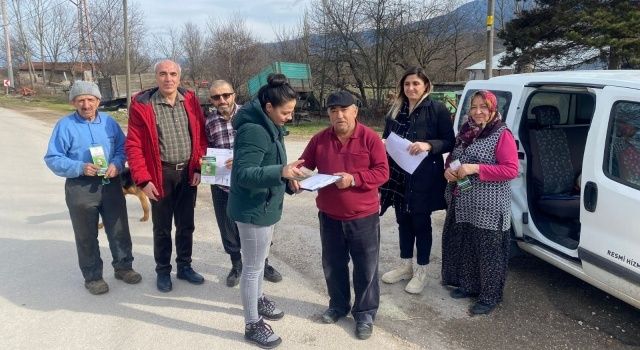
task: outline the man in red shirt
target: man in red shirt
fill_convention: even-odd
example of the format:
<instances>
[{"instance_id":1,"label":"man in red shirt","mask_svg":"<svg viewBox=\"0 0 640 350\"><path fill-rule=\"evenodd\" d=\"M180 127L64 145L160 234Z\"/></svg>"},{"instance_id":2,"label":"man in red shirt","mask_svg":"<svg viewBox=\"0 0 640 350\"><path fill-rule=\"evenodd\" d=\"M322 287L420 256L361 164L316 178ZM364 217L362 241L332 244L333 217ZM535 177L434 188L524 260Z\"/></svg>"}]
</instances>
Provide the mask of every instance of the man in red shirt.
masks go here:
<instances>
[{"instance_id":1,"label":"man in red shirt","mask_svg":"<svg viewBox=\"0 0 640 350\"><path fill-rule=\"evenodd\" d=\"M378 267L380 241L379 202L378 188L388 180L389 170L384 144L377 133L357 121L358 110L353 95L346 91L338 91L328 96L327 103L331 126L315 135L310 141L300 159L304 159L304 166L312 170L317 168L319 173L341 175L341 179L335 183L319 190L316 201L319 211L320 231L322 247L322 263L330 301L329 307L322 316L324 323L333 323L351 311L356 323L356 336L360 339L370 338L379 302ZM352 258L354 269L353 278L355 297L352 309L351 303L348 261ZM297 192L300 184L292 180L291 189Z\"/></svg>"}]
</instances>

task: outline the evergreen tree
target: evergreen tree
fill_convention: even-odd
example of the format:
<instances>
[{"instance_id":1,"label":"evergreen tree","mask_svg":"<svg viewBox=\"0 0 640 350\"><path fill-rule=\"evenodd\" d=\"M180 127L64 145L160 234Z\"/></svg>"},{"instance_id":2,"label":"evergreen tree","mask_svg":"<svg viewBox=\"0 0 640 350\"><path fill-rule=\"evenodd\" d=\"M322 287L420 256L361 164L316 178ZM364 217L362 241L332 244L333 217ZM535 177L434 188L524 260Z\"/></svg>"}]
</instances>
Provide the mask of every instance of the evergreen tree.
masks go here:
<instances>
[{"instance_id":1,"label":"evergreen tree","mask_svg":"<svg viewBox=\"0 0 640 350\"><path fill-rule=\"evenodd\" d=\"M507 23L504 29L497 34L503 40L507 53L501 63L507 66L515 63L517 71L526 71L528 65L545 59L571 56L588 49L598 49L601 53L600 58L607 60L609 69L630 68L640 68L640 1L618 0L535 0L535 6L522 12L513 20Z\"/></svg>"}]
</instances>

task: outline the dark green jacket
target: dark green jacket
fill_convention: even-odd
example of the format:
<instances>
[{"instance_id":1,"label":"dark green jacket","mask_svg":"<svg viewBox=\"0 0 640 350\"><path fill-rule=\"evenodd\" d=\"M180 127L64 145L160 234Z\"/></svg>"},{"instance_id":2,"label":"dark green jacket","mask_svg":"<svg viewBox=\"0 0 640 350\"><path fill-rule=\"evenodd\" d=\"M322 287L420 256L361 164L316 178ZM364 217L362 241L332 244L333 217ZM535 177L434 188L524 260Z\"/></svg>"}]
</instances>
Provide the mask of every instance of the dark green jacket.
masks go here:
<instances>
[{"instance_id":1,"label":"dark green jacket","mask_svg":"<svg viewBox=\"0 0 640 350\"><path fill-rule=\"evenodd\" d=\"M263 226L271 226L281 219L286 182L281 175L283 166L287 164L286 153L283 142L283 131L281 127L274 124L263 111L258 100L254 99L251 103L247 104L240 109L233 120L233 127L237 132L234 142L234 158L231 175L231 184L227 210L229 217L235 221Z\"/></svg>"}]
</instances>

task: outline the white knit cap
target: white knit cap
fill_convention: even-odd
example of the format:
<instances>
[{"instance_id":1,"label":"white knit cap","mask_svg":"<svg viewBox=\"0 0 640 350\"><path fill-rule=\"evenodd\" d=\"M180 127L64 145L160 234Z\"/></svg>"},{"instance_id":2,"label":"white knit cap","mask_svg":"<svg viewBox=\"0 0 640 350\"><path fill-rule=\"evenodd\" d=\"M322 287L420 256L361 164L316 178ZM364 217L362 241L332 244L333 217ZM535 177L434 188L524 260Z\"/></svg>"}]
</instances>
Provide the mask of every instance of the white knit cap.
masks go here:
<instances>
[{"instance_id":1,"label":"white knit cap","mask_svg":"<svg viewBox=\"0 0 640 350\"><path fill-rule=\"evenodd\" d=\"M77 96L84 95L91 95L101 100L101 94L99 88L95 83L88 81L81 81L79 80L74 82L69 92L69 101L72 102Z\"/></svg>"}]
</instances>

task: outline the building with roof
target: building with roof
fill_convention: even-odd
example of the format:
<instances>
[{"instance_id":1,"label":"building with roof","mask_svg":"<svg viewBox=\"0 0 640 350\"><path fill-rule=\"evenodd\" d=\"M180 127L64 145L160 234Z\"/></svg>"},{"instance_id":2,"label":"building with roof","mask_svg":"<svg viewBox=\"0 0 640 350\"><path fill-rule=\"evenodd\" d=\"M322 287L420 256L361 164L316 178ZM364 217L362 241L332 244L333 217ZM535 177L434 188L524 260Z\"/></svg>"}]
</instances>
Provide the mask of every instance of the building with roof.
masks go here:
<instances>
[{"instance_id":1,"label":"building with roof","mask_svg":"<svg viewBox=\"0 0 640 350\"><path fill-rule=\"evenodd\" d=\"M607 69L607 62L600 58L600 50L596 49L575 49L566 55L548 58L534 62L531 72L557 71L570 70L602 70ZM501 64L501 60L506 56L506 51L494 55L492 59L492 67L493 71L492 76L501 76L515 73L515 64L506 66ZM485 80L485 72L486 60L482 60L466 68L468 75L468 80Z\"/></svg>"},{"instance_id":2,"label":"building with roof","mask_svg":"<svg viewBox=\"0 0 640 350\"><path fill-rule=\"evenodd\" d=\"M93 80L92 68L89 63L75 62L59 62L55 63L49 62L44 62L44 68L43 66L43 62L32 62L32 68L36 78L36 81L42 83L43 67L46 77L46 81L53 83L62 83L77 80ZM28 65L25 63L19 66L18 71L17 80L22 85L30 83L30 71Z\"/></svg>"}]
</instances>

